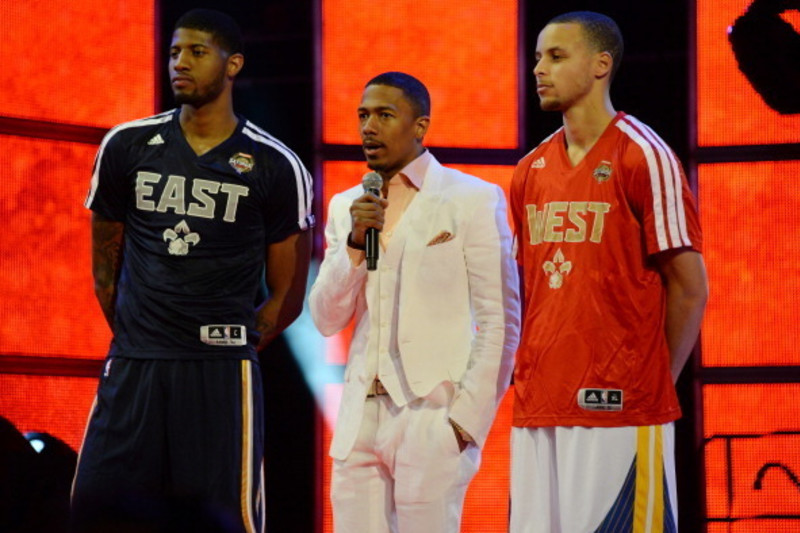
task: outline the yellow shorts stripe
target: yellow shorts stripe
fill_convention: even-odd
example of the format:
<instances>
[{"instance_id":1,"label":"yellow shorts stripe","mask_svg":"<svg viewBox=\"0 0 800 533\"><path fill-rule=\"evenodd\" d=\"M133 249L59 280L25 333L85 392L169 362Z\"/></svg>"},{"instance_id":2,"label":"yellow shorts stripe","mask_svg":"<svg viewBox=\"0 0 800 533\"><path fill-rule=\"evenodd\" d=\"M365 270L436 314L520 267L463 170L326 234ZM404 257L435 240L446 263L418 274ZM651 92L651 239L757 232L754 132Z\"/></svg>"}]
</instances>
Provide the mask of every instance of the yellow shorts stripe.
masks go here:
<instances>
[{"instance_id":1,"label":"yellow shorts stripe","mask_svg":"<svg viewBox=\"0 0 800 533\"><path fill-rule=\"evenodd\" d=\"M253 395L251 377L251 361L242 359L241 363L242 403L241 407L242 419L242 436L241 481L241 493L240 497L242 517L247 533L255 533L256 531L253 514L252 497L253 481L252 477L253 465L253 450L252 446L253 432Z\"/></svg>"},{"instance_id":2,"label":"yellow shorts stripe","mask_svg":"<svg viewBox=\"0 0 800 533\"><path fill-rule=\"evenodd\" d=\"M663 441L662 426L642 426L637 431L636 481L633 524L633 533L663 533L664 516Z\"/></svg>"}]
</instances>

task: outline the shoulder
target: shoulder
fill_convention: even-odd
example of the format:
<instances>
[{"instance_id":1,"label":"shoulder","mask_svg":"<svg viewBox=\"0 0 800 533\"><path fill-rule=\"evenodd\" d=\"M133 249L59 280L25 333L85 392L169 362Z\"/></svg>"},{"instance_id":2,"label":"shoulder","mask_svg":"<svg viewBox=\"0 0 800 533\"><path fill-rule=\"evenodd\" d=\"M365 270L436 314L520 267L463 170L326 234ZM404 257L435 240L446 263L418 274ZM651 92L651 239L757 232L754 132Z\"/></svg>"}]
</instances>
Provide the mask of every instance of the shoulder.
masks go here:
<instances>
[{"instance_id":1,"label":"shoulder","mask_svg":"<svg viewBox=\"0 0 800 533\"><path fill-rule=\"evenodd\" d=\"M240 134L249 139L254 143L256 155L265 156L271 159L275 163L282 163L287 164L297 173L305 172L305 168L300 159L287 145L274 136L269 133L264 129L245 119L244 124Z\"/></svg>"},{"instance_id":2,"label":"shoulder","mask_svg":"<svg viewBox=\"0 0 800 533\"><path fill-rule=\"evenodd\" d=\"M637 156L646 158L656 156L666 156L672 153L671 149L663 139L649 126L632 115L623 114L620 118L614 125L616 129L620 132L619 140L627 156Z\"/></svg>"},{"instance_id":3,"label":"shoulder","mask_svg":"<svg viewBox=\"0 0 800 533\"><path fill-rule=\"evenodd\" d=\"M519 160L517 167L528 167L537 158L552 145L560 141L563 135L563 126L546 137L535 147Z\"/></svg>"},{"instance_id":4,"label":"shoulder","mask_svg":"<svg viewBox=\"0 0 800 533\"><path fill-rule=\"evenodd\" d=\"M444 166L436 162L436 166L432 168L433 174L429 173L431 179L440 179L443 187L455 187L460 190L465 191L488 191L498 186L485 180L477 176L469 174L454 168Z\"/></svg>"},{"instance_id":5,"label":"shoulder","mask_svg":"<svg viewBox=\"0 0 800 533\"><path fill-rule=\"evenodd\" d=\"M135 154L139 148L154 146L166 143L169 138L168 132L170 123L174 118L175 110L170 110L159 114L118 124L108 131L101 142L98 152L98 160L106 160L113 156L114 161L126 154Z\"/></svg>"},{"instance_id":6,"label":"shoulder","mask_svg":"<svg viewBox=\"0 0 800 533\"><path fill-rule=\"evenodd\" d=\"M116 125L107 132L103 140L102 144L107 144L110 142L118 142L121 140L132 140L141 137L145 137L149 134L155 135L162 128L174 119L175 110L170 110L155 115L126 122Z\"/></svg>"},{"instance_id":7,"label":"shoulder","mask_svg":"<svg viewBox=\"0 0 800 533\"><path fill-rule=\"evenodd\" d=\"M465 207L479 203L488 203L493 204L503 201L504 193L501 187L480 177L469 174L456 169L441 166L439 192L451 202L456 202Z\"/></svg>"},{"instance_id":8,"label":"shoulder","mask_svg":"<svg viewBox=\"0 0 800 533\"><path fill-rule=\"evenodd\" d=\"M349 206L352 201L357 198L361 196L364 192L363 187L359 184L340 192L334 194L331 198L330 203L332 207L335 203L345 203Z\"/></svg>"}]
</instances>

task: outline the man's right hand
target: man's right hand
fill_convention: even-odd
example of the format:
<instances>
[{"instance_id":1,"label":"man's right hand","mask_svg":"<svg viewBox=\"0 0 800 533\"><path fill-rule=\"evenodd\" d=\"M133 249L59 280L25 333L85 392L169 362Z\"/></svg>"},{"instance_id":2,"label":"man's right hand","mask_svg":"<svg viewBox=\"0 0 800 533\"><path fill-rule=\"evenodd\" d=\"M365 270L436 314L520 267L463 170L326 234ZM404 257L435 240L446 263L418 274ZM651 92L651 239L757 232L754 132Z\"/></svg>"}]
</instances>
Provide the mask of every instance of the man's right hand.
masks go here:
<instances>
[{"instance_id":1,"label":"man's right hand","mask_svg":"<svg viewBox=\"0 0 800 533\"><path fill-rule=\"evenodd\" d=\"M384 223L384 212L389 202L385 199L379 198L370 193L365 193L353 201L350 208L351 220L352 224L351 237L352 242L359 246L364 246L366 241L366 230L371 227L381 231Z\"/></svg>"}]
</instances>

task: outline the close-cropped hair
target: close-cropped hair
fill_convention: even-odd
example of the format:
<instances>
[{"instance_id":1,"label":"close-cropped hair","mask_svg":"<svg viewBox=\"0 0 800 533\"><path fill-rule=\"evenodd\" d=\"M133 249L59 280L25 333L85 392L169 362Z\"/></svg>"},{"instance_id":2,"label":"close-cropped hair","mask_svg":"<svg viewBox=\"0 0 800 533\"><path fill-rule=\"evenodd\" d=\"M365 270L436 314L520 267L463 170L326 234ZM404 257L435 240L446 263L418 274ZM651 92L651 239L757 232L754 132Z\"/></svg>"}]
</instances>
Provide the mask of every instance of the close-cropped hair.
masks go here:
<instances>
[{"instance_id":1,"label":"close-cropped hair","mask_svg":"<svg viewBox=\"0 0 800 533\"><path fill-rule=\"evenodd\" d=\"M187 12L179 18L175 25L174 30L181 28L203 31L211 34L214 41L218 46L229 54L240 54L244 52L242 31L234 19L225 13L210 9L194 9Z\"/></svg>"},{"instance_id":2,"label":"close-cropped hair","mask_svg":"<svg viewBox=\"0 0 800 533\"><path fill-rule=\"evenodd\" d=\"M597 52L607 52L611 55L613 60L611 76L612 81L620 65L623 56L624 46L622 34L616 22L608 16L599 13L588 11L576 11L559 15L550 20L547 24L558 24L574 23L579 24L582 28L589 44Z\"/></svg>"},{"instance_id":3,"label":"close-cropped hair","mask_svg":"<svg viewBox=\"0 0 800 533\"><path fill-rule=\"evenodd\" d=\"M401 90L411 106L417 117L426 116L430 116L430 95L425 85L418 79L408 74L400 72L385 72L371 79L365 86L365 88L372 85L383 85L393 87Z\"/></svg>"}]
</instances>

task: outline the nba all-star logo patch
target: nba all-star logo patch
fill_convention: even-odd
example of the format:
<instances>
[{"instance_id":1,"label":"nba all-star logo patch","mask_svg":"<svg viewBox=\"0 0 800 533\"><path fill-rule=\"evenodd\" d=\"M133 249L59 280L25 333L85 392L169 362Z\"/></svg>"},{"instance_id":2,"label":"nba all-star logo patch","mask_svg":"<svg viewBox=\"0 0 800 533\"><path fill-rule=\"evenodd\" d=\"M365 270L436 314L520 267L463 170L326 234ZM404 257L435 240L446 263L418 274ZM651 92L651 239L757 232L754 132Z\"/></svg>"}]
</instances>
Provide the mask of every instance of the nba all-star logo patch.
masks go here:
<instances>
[{"instance_id":1,"label":"nba all-star logo patch","mask_svg":"<svg viewBox=\"0 0 800 533\"><path fill-rule=\"evenodd\" d=\"M237 173L241 174L252 171L254 164L254 159L252 155L240 152L231 157L228 162L231 166Z\"/></svg>"},{"instance_id":2,"label":"nba all-star logo patch","mask_svg":"<svg viewBox=\"0 0 800 533\"><path fill-rule=\"evenodd\" d=\"M599 184L609 180L611 176L612 172L611 162L605 161L601 161L600 165L593 171L593 176Z\"/></svg>"}]
</instances>

